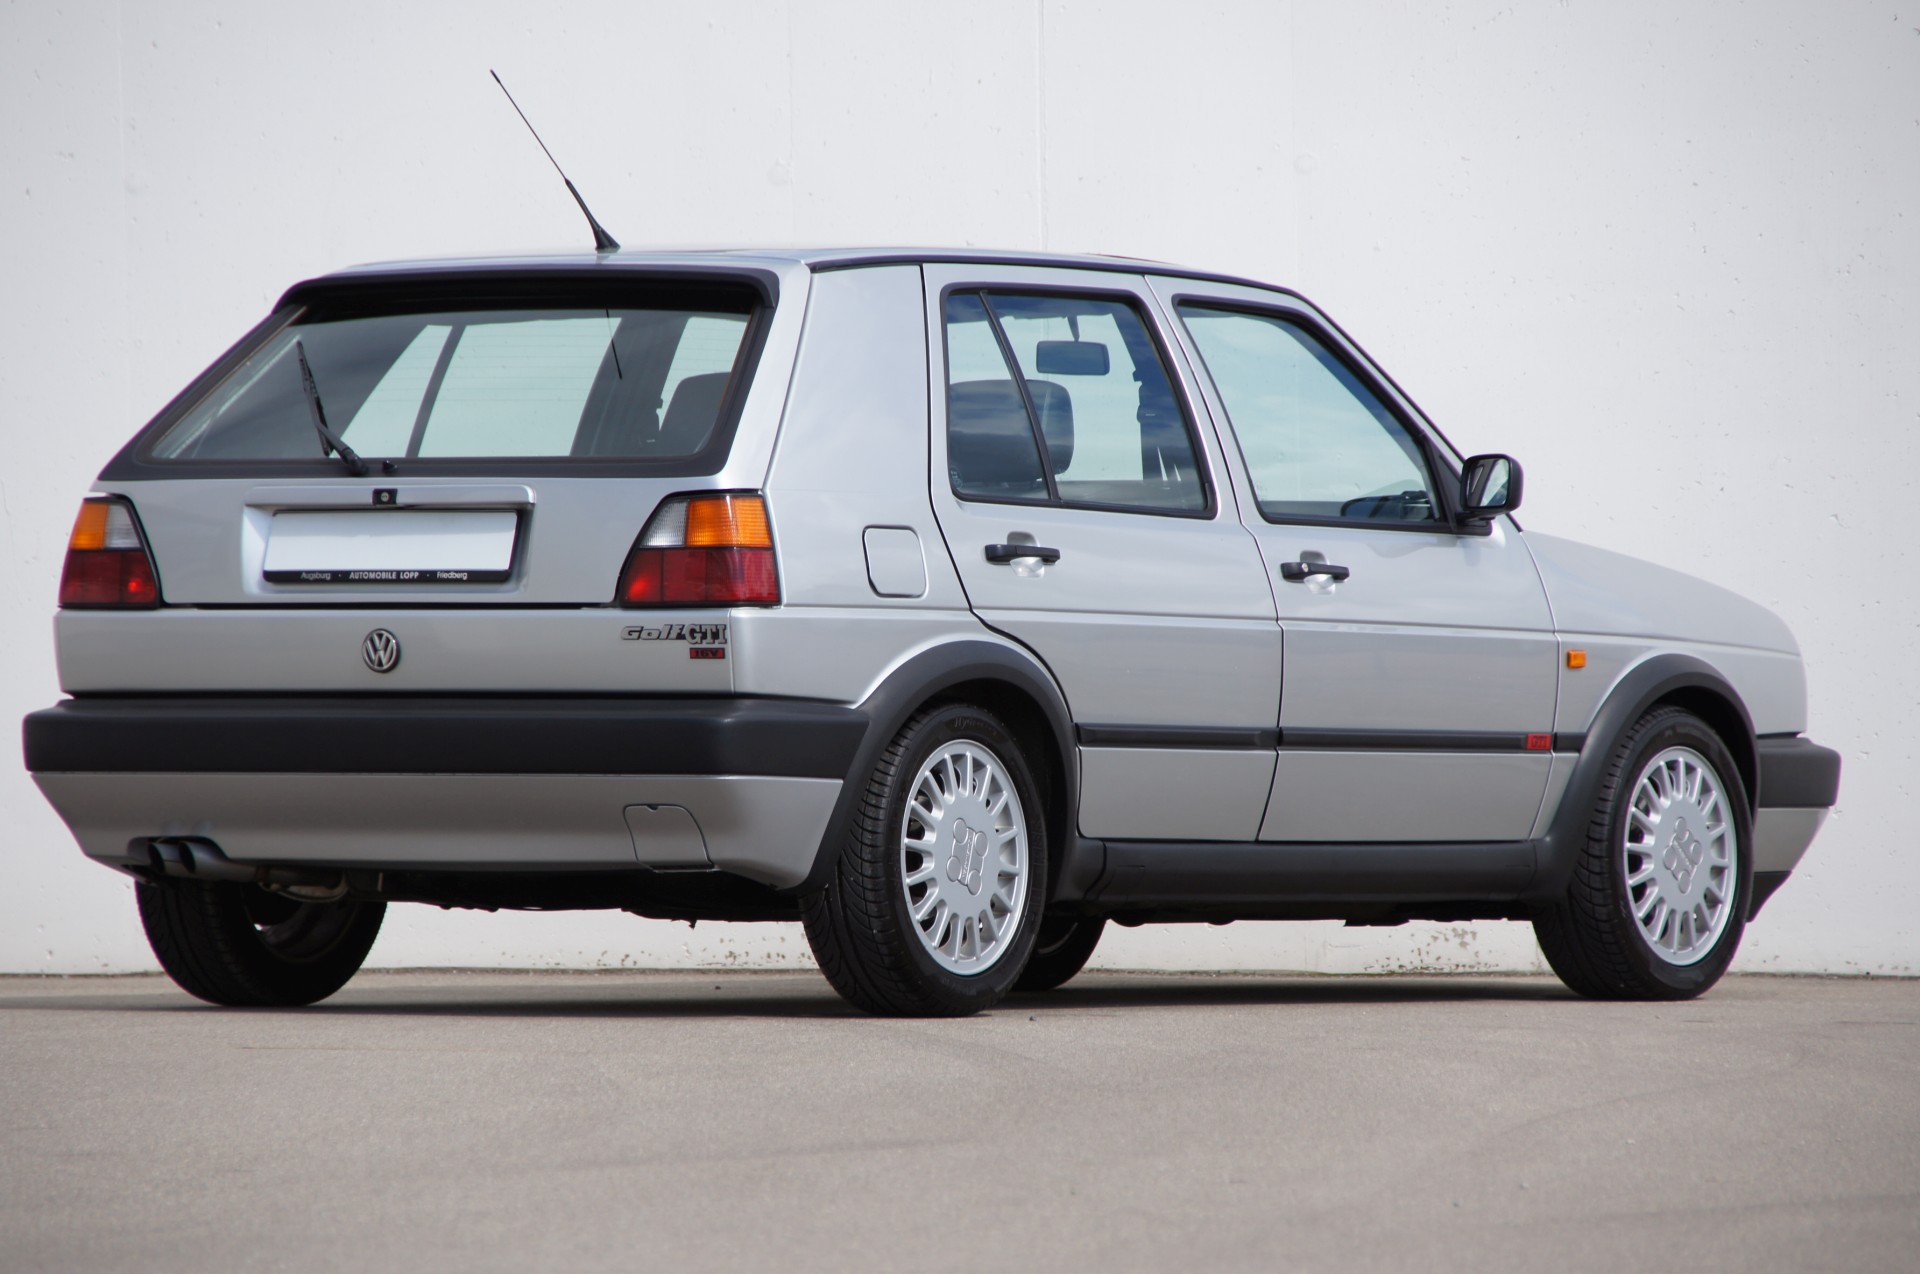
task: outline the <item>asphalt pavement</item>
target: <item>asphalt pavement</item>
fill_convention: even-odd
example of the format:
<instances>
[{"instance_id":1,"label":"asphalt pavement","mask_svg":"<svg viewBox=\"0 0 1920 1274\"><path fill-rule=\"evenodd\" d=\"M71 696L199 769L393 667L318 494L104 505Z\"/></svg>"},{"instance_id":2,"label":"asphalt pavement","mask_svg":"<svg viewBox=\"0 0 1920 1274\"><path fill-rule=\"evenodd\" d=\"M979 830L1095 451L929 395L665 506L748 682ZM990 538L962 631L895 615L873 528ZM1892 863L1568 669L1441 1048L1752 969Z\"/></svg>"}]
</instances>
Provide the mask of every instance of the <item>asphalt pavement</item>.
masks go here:
<instances>
[{"instance_id":1,"label":"asphalt pavement","mask_svg":"<svg viewBox=\"0 0 1920 1274\"><path fill-rule=\"evenodd\" d=\"M1414 1270L1914 1270L1920 1267L1920 981L1734 977L1691 1004L1583 1003L1541 978L1086 975L1060 990L961 1021L885 1021L854 1015L812 973L364 973L332 1001L298 1012L205 1008L159 978L0 978L0 1271L55 1270Z\"/></svg>"}]
</instances>

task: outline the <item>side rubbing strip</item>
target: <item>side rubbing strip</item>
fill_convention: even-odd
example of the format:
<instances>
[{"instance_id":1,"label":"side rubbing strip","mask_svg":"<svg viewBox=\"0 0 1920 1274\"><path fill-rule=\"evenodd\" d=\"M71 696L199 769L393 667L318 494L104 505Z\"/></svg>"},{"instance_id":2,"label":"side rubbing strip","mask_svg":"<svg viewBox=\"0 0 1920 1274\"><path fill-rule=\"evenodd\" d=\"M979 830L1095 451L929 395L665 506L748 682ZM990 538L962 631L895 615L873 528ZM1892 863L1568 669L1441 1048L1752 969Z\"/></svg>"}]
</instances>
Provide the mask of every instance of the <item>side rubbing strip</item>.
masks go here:
<instances>
[{"instance_id":1,"label":"side rubbing strip","mask_svg":"<svg viewBox=\"0 0 1920 1274\"><path fill-rule=\"evenodd\" d=\"M1530 745L1530 734L1498 731L1400 731L1316 729L1283 729L1280 744L1281 748L1323 751L1351 750L1508 752L1545 750ZM1573 736L1553 736L1554 750L1561 750L1561 740Z\"/></svg>"},{"instance_id":2,"label":"side rubbing strip","mask_svg":"<svg viewBox=\"0 0 1920 1274\"><path fill-rule=\"evenodd\" d=\"M1084 747L1186 748L1224 750L1243 749L1271 749L1278 743L1279 731L1275 729L1106 725L1083 724L1076 727L1077 740Z\"/></svg>"},{"instance_id":3,"label":"side rubbing strip","mask_svg":"<svg viewBox=\"0 0 1920 1274\"><path fill-rule=\"evenodd\" d=\"M1460 751L1483 752L1546 751L1541 741L1551 739L1551 751L1577 753L1584 747L1584 733L1521 733L1490 731L1396 731L1348 729L1273 729L1082 724L1076 727L1077 740L1082 746L1120 748L1266 749L1273 748L1325 751L1355 750L1400 751Z\"/></svg>"}]
</instances>

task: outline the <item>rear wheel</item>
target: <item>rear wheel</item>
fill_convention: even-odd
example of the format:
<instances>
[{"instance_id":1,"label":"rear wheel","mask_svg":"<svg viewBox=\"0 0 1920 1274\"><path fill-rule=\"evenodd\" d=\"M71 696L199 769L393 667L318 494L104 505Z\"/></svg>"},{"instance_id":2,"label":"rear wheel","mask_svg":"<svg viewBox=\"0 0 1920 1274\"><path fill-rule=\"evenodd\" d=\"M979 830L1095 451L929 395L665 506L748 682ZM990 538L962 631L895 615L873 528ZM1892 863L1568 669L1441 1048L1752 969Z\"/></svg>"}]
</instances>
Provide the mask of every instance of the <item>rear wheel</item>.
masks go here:
<instances>
[{"instance_id":1,"label":"rear wheel","mask_svg":"<svg viewBox=\"0 0 1920 1274\"><path fill-rule=\"evenodd\" d=\"M187 992L208 1002L229 1006L293 1006L313 1003L335 993L358 971L377 937L385 912L383 901L304 902L248 884L170 879L136 885L140 916L154 953L169 976Z\"/></svg>"},{"instance_id":2,"label":"rear wheel","mask_svg":"<svg viewBox=\"0 0 1920 1274\"><path fill-rule=\"evenodd\" d=\"M1077 975L1089 960L1103 933L1105 922L1103 917L1066 916L1043 919L1033 951L1015 985L1016 991L1037 992L1055 990Z\"/></svg>"},{"instance_id":3,"label":"rear wheel","mask_svg":"<svg viewBox=\"0 0 1920 1274\"><path fill-rule=\"evenodd\" d=\"M879 1014L959 1016L995 1004L1012 986L1029 956L1038 928L1047 852L1042 806L1033 777L1016 739L995 715L970 705L948 704L923 711L908 722L876 764L855 814L854 824L825 888L806 902L802 913L810 944L823 971L838 992L856 1007Z\"/></svg>"},{"instance_id":4,"label":"rear wheel","mask_svg":"<svg viewBox=\"0 0 1920 1274\"><path fill-rule=\"evenodd\" d=\"M1751 821L1740 776L1723 742L1701 719L1670 706L1649 712L1617 743L1592 814L1587 839L1565 898L1535 918L1536 935L1552 968L1572 990L1596 998L1666 1000L1694 998L1713 985L1730 965L1741 937L1752 885Z\"/></svg>"}]
</instances>

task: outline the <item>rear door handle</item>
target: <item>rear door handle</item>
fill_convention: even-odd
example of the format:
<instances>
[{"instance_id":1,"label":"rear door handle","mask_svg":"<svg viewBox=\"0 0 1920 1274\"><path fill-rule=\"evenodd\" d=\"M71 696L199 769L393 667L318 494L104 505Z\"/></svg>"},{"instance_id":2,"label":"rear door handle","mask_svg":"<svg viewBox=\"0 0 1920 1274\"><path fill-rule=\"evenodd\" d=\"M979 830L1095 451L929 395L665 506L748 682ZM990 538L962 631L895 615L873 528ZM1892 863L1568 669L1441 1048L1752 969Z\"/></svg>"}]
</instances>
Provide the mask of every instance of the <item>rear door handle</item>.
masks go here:
<instances>
[{"instance_id":1,"label":"rear door handle","mask_svg":"<svg viewBox=\"0 0 1920 1274\"><path fill-rule=\"evenodd\" d=\"M1324 576L1336 582L1347 580L1351 573L1348 567L1321 562L1292 561L1280 563L1279 571L1284 580L1297 583L1306 582L1311 576Z\"/></svg>"},{"instance_id":2,"label":"rear door handle","mask_svg":"<svg viewBox=\"0 0 1920 1274\"><path fill-rule=\"evenodd\" d=\"M995 564L1009 564L1019 559L1036 559L1043 563L1050 564L1058 561L1062 555L1058 549L1029 544L1012 544L1002 543L984 545L986 561Z\"/></svg>"}]
</instances>

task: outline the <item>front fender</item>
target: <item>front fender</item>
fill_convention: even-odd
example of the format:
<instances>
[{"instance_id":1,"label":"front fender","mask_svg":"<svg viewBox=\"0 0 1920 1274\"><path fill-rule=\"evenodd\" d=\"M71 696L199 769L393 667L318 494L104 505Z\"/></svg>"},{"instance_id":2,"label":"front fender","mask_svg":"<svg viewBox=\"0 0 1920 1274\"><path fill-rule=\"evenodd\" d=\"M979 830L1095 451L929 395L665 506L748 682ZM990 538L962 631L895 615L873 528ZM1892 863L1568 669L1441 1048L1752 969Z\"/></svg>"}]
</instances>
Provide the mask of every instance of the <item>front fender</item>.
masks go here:
<instances>
[{"instance_id":1,"label":"front fender","mask_svg":"<svg viewBox=\"0 0 1920 1274\"><path fill-rule=\"evenodd\" d=\"M1758 787L1756 738L1752 718L1743 700L1724 676L1700 659L1683 653L1658 654L1629 669L1615 684L1594 715L1581 742L1579 756L1547 832L1539 845L1536 872L1525 896L1539 900L1558 899L1566 890L1588 834L1588 825L1614 749L1626 731L1657 703L1673 702L1697 714L1720 735L1739 769L1743 798L1751 815Z\"/></svg>"}]
</instances>

